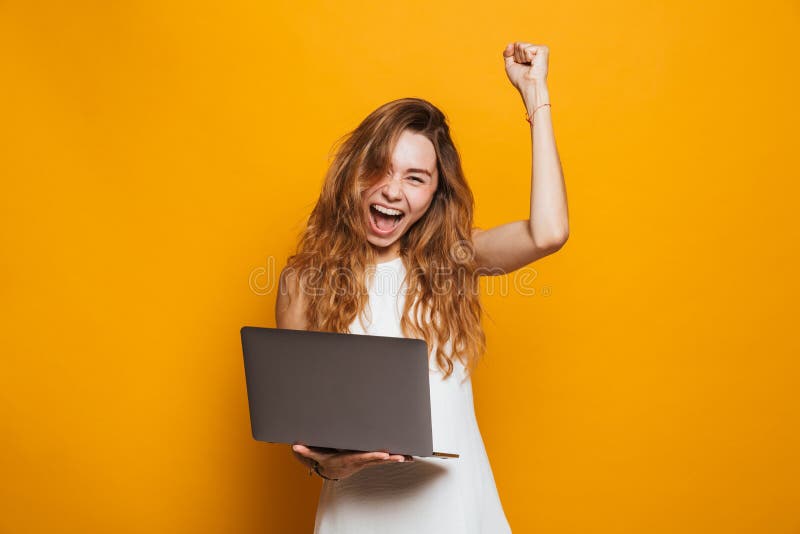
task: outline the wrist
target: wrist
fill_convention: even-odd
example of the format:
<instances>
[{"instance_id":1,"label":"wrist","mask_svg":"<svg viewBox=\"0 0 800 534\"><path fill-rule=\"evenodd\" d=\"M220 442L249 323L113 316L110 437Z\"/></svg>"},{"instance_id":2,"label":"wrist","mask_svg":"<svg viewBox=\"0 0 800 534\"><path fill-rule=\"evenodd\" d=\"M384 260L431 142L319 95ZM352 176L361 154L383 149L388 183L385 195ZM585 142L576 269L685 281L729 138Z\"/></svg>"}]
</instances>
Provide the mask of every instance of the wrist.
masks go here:
<instances>
[{"instance_id":1,"label":"wrist","mask_svg":"<svg viewBox=\"0 0 800 534\"><path fill-rule=\"evenodd\" d=\"M550 102L549 91L545 80L536 80L533 84L527 87L522 93L523 102L529 115L533 113L536 108Z\"/></svg>"},{"instance_id":2,"label":"wrist","mask_svg":"<svg viewBox=\"0 0 800 534\"><path fill-rule=\"evenodd\" d=\"M322 473L321 470L321 466L318 462L314 461L313 460L312 469L319 476L324 479L335 481L339 481L339 478L335 478L329 477ZM309 474L310 475L311 474L311 470L310 469Z\"/></svg>"}]
</instances>

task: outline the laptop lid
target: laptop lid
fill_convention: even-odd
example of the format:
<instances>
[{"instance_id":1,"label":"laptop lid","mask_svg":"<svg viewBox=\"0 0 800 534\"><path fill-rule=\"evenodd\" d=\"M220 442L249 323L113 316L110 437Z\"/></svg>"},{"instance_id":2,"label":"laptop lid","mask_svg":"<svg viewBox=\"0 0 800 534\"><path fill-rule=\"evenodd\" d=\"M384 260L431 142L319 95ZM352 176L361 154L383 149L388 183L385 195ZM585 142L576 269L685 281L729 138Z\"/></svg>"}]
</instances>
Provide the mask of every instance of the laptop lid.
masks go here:
<instances>
[{"instance_id":1,"label":"laptop lid","mask_svg":"<svg viewBox=\"0 0 800 534\"><path fill-rule=\"evenodd\" d=\"M459 457L455 453L433 452L427 343L418 339L245 326L241 330L247 392L253 438L260 441L291 444L298 442L311 446L357 451L385 450L392 454L404 454L423 457Z\"/></svg>"}]
</instances>

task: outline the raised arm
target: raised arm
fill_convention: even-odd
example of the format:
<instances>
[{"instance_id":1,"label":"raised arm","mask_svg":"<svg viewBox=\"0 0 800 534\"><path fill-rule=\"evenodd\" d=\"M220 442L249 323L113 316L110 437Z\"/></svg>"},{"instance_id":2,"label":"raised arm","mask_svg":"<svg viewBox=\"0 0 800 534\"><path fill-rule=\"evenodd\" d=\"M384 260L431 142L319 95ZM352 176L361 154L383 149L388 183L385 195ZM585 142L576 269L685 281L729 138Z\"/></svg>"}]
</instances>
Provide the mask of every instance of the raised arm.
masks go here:
<instances>
[{"instance_id":1,"label":"raised arm","mask_svg":"<svg viewBox=\"0 0 800 534\"><path fill-rule=\"evenodd\" d=\"M549 93L546 80L549 51L546 46L517 42L509 44L503 52L506 72L511 82L519 91L531 122L532 162L531 179L530 215L528 220L514 221L484 230L476 228L473 232L476 258L482 274L502 274L511 272L552 253L560 249L569 236L568 212L565 183L555 141L551 117Z\"/></svg>"}]
</instances>

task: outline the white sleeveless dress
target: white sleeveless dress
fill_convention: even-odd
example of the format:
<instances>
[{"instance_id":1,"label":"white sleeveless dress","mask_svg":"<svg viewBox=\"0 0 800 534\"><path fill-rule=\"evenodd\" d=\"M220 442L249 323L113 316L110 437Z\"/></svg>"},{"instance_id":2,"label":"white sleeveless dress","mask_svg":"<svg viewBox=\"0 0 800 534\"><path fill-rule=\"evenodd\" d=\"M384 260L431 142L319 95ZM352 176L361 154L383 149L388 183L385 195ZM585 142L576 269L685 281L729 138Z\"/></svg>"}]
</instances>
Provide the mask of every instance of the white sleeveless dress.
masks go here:
<instances>
[{"instance_id":1,"label":"white sleeveless dress","mask_svg":"<svg viewBox=\"0 0 800 534\"><path fill-rule=\"evenodd\" d=\"M351 476L338 481L324 480L318 502L314 534L503 534L512 532L501 504L488 458L475 416L471 383L462 364L456 360L453 374L445 380L433 357L429 357L431 409L434 451L457 453L461 457L448 459L415 457L414 461L369 466ZM401 258L376 264L374 281L369 288L369 310L364 320L365 330L358 318L349 326L352 334L404 337L400 327L400 319L405 298L403 294L405 269ZM445 347L449 354L451 347L449 340Z\"/></svg>"}]
</instances>

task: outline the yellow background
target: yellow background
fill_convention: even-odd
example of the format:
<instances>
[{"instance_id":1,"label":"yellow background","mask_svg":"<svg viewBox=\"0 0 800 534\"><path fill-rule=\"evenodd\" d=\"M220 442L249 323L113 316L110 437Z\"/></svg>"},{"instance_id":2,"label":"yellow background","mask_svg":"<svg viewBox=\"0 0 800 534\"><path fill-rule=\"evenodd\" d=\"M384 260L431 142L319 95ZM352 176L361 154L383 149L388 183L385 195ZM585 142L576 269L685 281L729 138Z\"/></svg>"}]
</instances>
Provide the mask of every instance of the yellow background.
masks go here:
<instances>
[{"instance_id":1,"label":"yellow background","mask_svg":"<svg viewBox=\"0 0 800 534\"><path fill-rule=\"evenodd\" d=\"M310 478L285 447L255 442L250 434L239 334L240 325L274 326L275 278L316 198L332 143L381 103L408 95L427 98L447 113L477 202L476 223L485 227L527 217L531 143L521 98L506 79L500 51L515 39L549 46L552 117L568 189L571 237L561 252L528 266L533 296L497 285L484 287L489 350L474 379L476 409L501 498L514 533L793 534L800 532L800 442L798 308L798 39L798 2L508 2L295 3L238 1L227 2L0 2L0 207L2 306L0 349L0 533L66 532L179 533L311 532L320 479Z\"/></svg>"}]
</instances>

